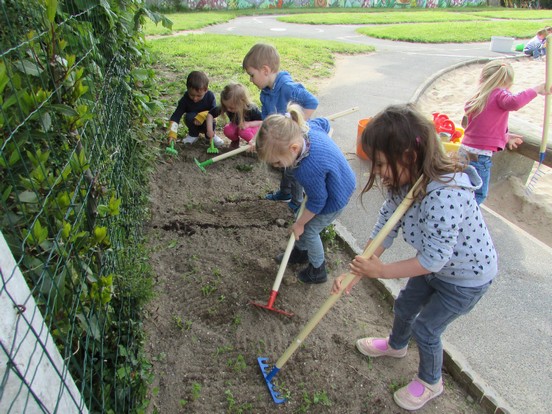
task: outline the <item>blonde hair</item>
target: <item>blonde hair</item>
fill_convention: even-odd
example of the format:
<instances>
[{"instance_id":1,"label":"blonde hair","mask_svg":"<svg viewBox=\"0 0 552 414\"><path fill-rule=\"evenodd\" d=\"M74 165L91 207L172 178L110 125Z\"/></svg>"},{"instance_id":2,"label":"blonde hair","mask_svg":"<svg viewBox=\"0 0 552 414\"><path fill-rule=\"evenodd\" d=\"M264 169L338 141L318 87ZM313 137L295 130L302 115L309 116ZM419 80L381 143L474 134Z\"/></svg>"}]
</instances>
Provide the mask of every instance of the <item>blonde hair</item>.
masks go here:
<instances>
[{"instance_id":1,"label":"blonde hair","mask_svg":"<svg viewBox=\"0 0 552 414\"><path fill-rule=\"evenodd\" d=\"M259 70L264 66L268 66L274 74L279 71L280 62L280 58L279 54L274 46L268 44L258 43L251 48L244 58L242 64L242 68L245 70L250 67Z\"/></svg>"},{"instance_id":2,"label":"blonde hair","mask_svg":"<svg viewBox=\"0 0 552 414\"><path fill-rule=\"evenodd\" d=\"M509 62L491 61L484 66L481 73L479 86L475 94L466 102L466 114L475 116L481 113L485 107L492 91L498 88L510 88L514 81L514 70Z\"/></svg>"},{"instance_id":3,"label":"blonde hair","mask_svg":"<svg viewBox=\"0 0 552 414\"><path fill-rule=\"evenodd\" d=\"M238 126L239 128L243 129L245 120L245 113L248 109L252 108L253 104L250 99L248 91L246 87L239 83L233 83L225 86L221 93L221 105L222 113L228 113L228 110L225 104L225 102L235 107L236 109L234 119L230 119L231 122L239 121Z\"/></svg>"},{"instance_id":4,"label":"blonde hair","mask_svg":"<svg viewBox=\"0 0 552 414\"><path fill-rule=\"evenodd\" d=\"M277 114L271 115L265 119L262 123L255 140L257 153L260 160L266 161L269 156L280 156L285 154L291 144L300 141L305 134L307 134L309 129L304 117L302 107L296 104L288 105L286 114Z\"/></svg>"}]
</instances>

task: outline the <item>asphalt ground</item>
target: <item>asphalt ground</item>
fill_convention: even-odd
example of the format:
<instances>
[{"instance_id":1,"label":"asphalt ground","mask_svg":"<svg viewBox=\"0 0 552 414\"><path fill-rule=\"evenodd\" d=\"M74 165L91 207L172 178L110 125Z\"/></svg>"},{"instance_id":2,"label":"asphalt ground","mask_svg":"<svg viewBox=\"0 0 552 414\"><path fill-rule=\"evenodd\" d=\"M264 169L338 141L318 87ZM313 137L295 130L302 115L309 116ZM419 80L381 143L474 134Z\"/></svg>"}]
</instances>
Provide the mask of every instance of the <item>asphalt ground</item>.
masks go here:
<instances>
[{"instance_id":1,"label":"asphalt ground","mask_svg":"<svg viewBox=\"0 0 552 414\"><path fill-rule=\"evenodd\" d=\"M447 369L457 371L457 376L475 398L492 411L501 412L542 414L551 412L552 402L552 315L551 310L552 280L552 249L492 211L483 206L483 213L499 255L499 273L491 288L472 312L451 324L443 336ZM463 44L419 44L381 40L358 35L354 30L359 26L324 26L296 25L278 22L275 16L238 17L225 24L207 27L203 31L210 33L244 35L256 37L288 37L332 40L376 46L376 52L368 55L351 56L340 58L335 75L321 90L318 96L320 103L316 116L325 116L355 106L359 106L359 111L332 121L334 132L333 138L347 155L356 174L358 186L357 192L335 225L339 234L353 251L360 253L369 235L382 202L382 196L376 191L367 192L361 203L359 196L361 188L366 182L367 164L355 155L358 120L375 114L390 104L415 101L420 92L439 74L458 66L476 60L514 55L490 51L490 42ZM382 258L387 261L410 257L414 252L399 238ZM405 280L382 282L395 297ZM280 67L285 71L285 61Z\"/></svg>"}]
</instances>

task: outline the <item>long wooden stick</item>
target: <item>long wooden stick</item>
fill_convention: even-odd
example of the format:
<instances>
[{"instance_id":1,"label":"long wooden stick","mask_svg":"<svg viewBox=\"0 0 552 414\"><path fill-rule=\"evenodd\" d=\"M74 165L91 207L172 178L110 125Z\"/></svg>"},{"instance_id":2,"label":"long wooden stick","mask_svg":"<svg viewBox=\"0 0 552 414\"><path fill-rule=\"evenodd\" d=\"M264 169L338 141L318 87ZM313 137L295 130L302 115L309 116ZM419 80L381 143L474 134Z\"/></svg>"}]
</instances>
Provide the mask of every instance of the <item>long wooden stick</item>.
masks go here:
<instances>
[{"instance_id":1,"label":"long wooden stick","mask_svg":"<svg viewBox=\"0 0 552 414\"><path fill-rule=\"evenodd\" d=\"M331 294L329 297L307 324L292 343L278 360L273 370L276 374L303 342L309 334L342 295L344 291L355 278L355 274L348 273L342 282L342 286L339 292L335 294ZM420 184L423 176L421 176L386 223L378 233L362 254L363 257L370 258L402 217L410 207L414 200L414 192ZM272 378L269 373L267 380Z\"/></svg>"},{"instance_id":2,"label":"long wooden stick","mask_svg":"<svg viewBox=\"0 0 552 414\"><path fill-rule=\"evenodd\" d=\"M546 67L545 90L546 94L545 96L544 115L542 135L542 139L540 149L540 163L542 163L544 159L544 155L546 152L548 138L549 132L549 122L551 113L552 105L552 96L549 92L552 85L552 54L551 50L552 46L552 34L547 36L546 41Z\"/></svg>"},{"instance_id":3,"label":"long wooden stick","mask_svg":"<svg viewBox=\"0 0 552 414\"><path fill-rule=\"evenodd\" d=\"M326 118L331 121L335 120L337 118L350 114L359 110L359 107L352 107L348 109L340 112L338 112L327 117Z\"/></svg>"},{"instance_id":4,"label":"long wooden stick","mask_svg":"<svg viewBox=\"0 0 552 414\"><path fill-rule=\"evenodd\" d=\"M538 165L532 176L526 186L526 193L530 194L534 191L537 181L543 174L541 167L544 161L547 150L547 145L549 133L550 116L552 111L552 96L549 92L552 85L552 53L550 48L552 48L552 35L548 35L546 39L546 46L547 54L546 52L545 85L545 92L544 115L541 141L540 145Z\"/></svg>"}]
</instances>

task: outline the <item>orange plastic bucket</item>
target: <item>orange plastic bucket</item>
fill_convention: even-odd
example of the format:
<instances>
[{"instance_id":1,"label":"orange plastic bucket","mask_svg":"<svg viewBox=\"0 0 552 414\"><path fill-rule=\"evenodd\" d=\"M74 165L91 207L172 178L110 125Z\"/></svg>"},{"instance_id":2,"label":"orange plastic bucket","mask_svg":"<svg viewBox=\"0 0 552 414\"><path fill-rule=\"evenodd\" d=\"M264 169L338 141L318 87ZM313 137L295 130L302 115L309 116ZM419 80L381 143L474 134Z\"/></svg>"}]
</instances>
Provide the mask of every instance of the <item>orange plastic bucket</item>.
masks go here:
<instances>
[{"instance_id":1,"label":"orange plastic bucket","mask_svg":"<svg viewBox=\"0 0 552 414\"><path fill-rule=\"evenodd\" d=\"M362 134L367 124L371 121L371 117L367 118L366 118L359 120L358 125L357 135L356 148L356 155L365 160L368 160L368 157L362 148L361 139Z\"/></svg>"}]
</instances>

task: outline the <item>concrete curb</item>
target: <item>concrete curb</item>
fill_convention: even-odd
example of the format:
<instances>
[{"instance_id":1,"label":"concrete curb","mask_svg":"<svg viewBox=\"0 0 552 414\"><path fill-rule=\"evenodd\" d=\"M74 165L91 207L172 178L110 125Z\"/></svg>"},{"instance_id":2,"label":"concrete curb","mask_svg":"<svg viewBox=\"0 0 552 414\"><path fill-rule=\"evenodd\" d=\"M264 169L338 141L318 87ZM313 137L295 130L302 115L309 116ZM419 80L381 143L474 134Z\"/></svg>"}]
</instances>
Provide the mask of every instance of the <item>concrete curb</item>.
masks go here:
<instances>
[{"instance_id":1,"label":"concrete curb","mask_svg":"<svg viewBox=\"0 0 552 414\"><path fill-rule=\"evenodd\" d=\"M418 88L414 93L411 99L412 102L417 103L420 98L427 89L440 77L452 71L469 65L476 64L486 63L492 60L503 59L502 57L498 58L479 58L473 59L456 64L443 69L435 73L431 76L421 85Z\"/></svg>"},{"instance_id":2,"label":"concrete curb","mask_svg":"<svg viewBox=\"0 0 552 414\"><path fill-rule=\"evenodd\" d=\"M499 57L477 58L461 62L443 69L435 73L431 76L421 85L417 89L414 93L411 99L412 102L417 103L420 98L427 89L440 77L454 70L467 66L474 64L479 64L486 63L493 60L515 59L517 58L524 57L524 55L519 55L503 56Z\"/></svg>"}]
</instances>

